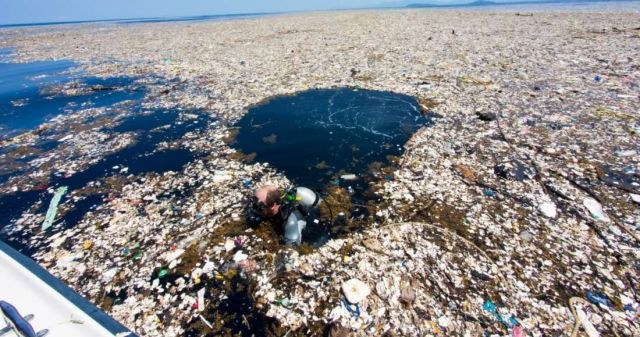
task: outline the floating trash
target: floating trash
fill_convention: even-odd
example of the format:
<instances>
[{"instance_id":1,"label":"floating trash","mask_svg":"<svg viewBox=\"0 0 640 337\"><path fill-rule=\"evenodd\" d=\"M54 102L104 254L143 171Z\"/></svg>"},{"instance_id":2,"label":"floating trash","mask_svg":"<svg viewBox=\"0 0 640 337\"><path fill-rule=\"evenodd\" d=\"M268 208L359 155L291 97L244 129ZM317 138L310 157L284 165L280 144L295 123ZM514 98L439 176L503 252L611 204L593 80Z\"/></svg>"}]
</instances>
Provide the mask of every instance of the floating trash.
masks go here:
<instances>
[{"instance_id":1,"label":"floating trash","mask_svg":"<svg viewBox=\"0 0 640 337\"><path fill-rule=\"evenodd\" d=\"M51 200L49 207L46 214L45 219L42 225L42 230L46 230L52 225L57 213L58 205L61 200L62 196L67 192L68 188L67 186L61 186L55 190L55 193Z\"/></svg>"},{"instance_id":2,"label":"floating trash","mask_svg":"<svg viewBox=\"0 0 640 337\"><path fill-rule=\"evenodd\" d=\"M370 293L370 289L368 285L361 281L357 279L351 279L342 284L342 290L344 294L347 301L352 304L357 304L364 300Z\"/></svg>"}]
</instances>

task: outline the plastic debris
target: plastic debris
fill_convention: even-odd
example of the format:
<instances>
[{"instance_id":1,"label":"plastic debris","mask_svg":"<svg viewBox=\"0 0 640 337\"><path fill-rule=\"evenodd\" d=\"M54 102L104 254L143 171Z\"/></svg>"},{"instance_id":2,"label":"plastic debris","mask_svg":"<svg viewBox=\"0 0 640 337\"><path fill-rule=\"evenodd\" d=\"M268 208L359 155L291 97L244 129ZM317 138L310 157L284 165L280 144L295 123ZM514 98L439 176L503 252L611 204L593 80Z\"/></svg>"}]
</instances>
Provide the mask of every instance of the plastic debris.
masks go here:
<instances>
[{"instance_id":1,"label":"plastic debris","mask_svg":"<svg viewBox=\"0 0 640 337\"><path fill-rule=\"evenodd\" d=\"M490 281L492 278L488 275L480 272L474 271L476 270L471 270L471 275L475 278L484 281Z\"/></svg>"},{"instance_id":2,"label":"plastic debris","mask_svg":"<svg viewBox=\"0 0 640 337\"><path fill-rule=\"evenodd\" d=\"M414 289L410 287L405 287L401 289L400 297L400 301L406 304L410 305L414 302L416 298L416 294Z\"/></svg>"},{"instance_id":3,"label":"plastic debris","mask_svg":"<svg viewBox=\"0 0 640 337\"><path fill-rule=\"evenodd\" d=\"M629 305L632 306L634 305L634 301L633 299L629 297L624 295L625 294L621 294L620 296L620 300L623 305L625 306Z\"/></svg>"},{"instance_id":4,"label":"plastic debris","mask_svg":"<svg viewBox=\"0 0 640 337\"><path fill-rule=\"evenodd\" d=\"M520 232L519 236L522 240L527 241L532 241L534 237L533 236L530 231L525 230L521 232Z\"/></svg>"},{"instance_id":5,"label":"plastic debris","mask_svg":"<svg viewBox=\"0 0 640 337\"><path fill-rule=\"evenodd\" d=\"M275 303L278 305L288 309L292 309L295 306L296 302L297 301L292 301L291 299L287 298L278 298Z\"/></svg>"},{"instance_id":6,"label":"plastic debris","mask_svg":"<svg viewBox=\"0 0 640 337\"><path fill-rule=\"evenodd\" d=\"M492 197L495 196L495 192L492 190L488 188L484 188L486 189L483 189L483 194L488 197Z\"/></svg>"},{"instance_id":7,"label":"plastic debris","mask_svg":"<svg viewBox=\"0 0 640 337\"><path fill-rule=\"evenodd\" d=\"M210 329L213 329L213 325L206 319L200 314L199 317L202 322Z\"/></svg>"},{"instance_id":8,"label":"plastic debris","mask_svg":"<svg viewBox=\"0 0 640 337\"><path fill-rule=\"evenodd\" d=\"M498 296L506 308L516 309L529 336L569 335L574 322L559 286L569 289L600 289L612 298L634 297L638 252L633 237L614 223L638 230L640 214L631 194L640 195L637 184L639 123L636 14L627 10L578 12L564 8L562 14L542 10L527 18L496 9L490 15L477 11L371 11L359 13L299 14L255 20L136 25L107 30L88 24L76 29L13 29L3 36L5 46L14 46L18 62L64 57L75 60L88 77L134 76L142 86L122 88L121 92L144 93L144 99L104 106L99 102L64 106L67 111L22 136L2 139L4 178L0 191L8 202L33 200L3 224L2 235L33 252L32 258L126 325L146 336L220 335L243 318L224 302L242 295L230 290L235 282L252 284L243 288L257 306L244 313L252 323L258 312L298 335L332 319L355 335L422 336L426 335L481 336L487 331L482 294ZM243 117L248 107L278 95L288 95L305 89L348 86L424 96L424 107L441 115L433 126L421 128L406 144L380 144L398 149L397 157L369 166L366 172L342 171L326 172L335 201L332 214L343 214L338 232L325 246L308 248L280 264L279 255L290 254L265 227L244 227L241 220L254 187L270 182L283 189L295 184L284 172L233 149L234 122ZM637 302L597 312L582 308L595 328L608 336L616 326L620 335L639 336L640 331L630 316L637 315ZM40 192L62 183L71 186L56 217L66 225L44 233L39 232L51 195ZM372 294L349 310L335 292L352 277L372 286ZM56 98L81 97L92 88L81 80L41 89ZM109 162L123 149L133 149L156 136L160 139L140 154L141 161ZM193 309L197 290L207 285L204 318L217 319L210 332ZM583 201L596 195L611 222L594 222ZM553 199L559 220L550 222L538 206ZM169 154L186 152L190 159L165 171L165 164L174 162ZM172 139L177 127L197 121L200 127ZM348 196L349 183L355 191L367 187L366 203ZM129 296L114 304L101 297L111 291ZM141 121L154 126L153 131L123 130ZM495 113L495 122L482 122L475 111ZM76 179L95 170L107 173L84 182ZM276 303L284 297L296 302L294 311ZM349 203L367 205L364 217L349 207ZM359 176L352 184L339 178L348 172ZM504 321L512 323L505 307L496 309ZM411 278L415 301L407 294L406 278ZM237 263L232 259L239 249L248 258ZM442 316L451 320L445 331L437 322ZM158 278L159 268L171 270L171 277ZM542 27L549 31L543 39L532 39ZM597 55L584 46L604 46ZM174 113L178 119L163 123L164 116ZM356 151L350 156L359 161L366 154ZM278 141L304 136L282 134ZM82 248L86 240L94 242L90 251ZM407 44L423 43L421 48L406 48ZM493 191L495 197L485 197L484 188ZM236 246L234 238L242 236L242 247ZM167 253L184 248L182 256ZM143 169L146 160L154 171Z\"/></svg>"},{"instance_id":9,"label":"plastic debris","mask_svg":"<svg viewBox=\"0 0 640 337\"><path fill-rule=\"evenodd\" d=\"M197 307L198 311L203 311L205 308L204 297L206 289L207 288L201 288L197 293Z\"/></svg>"},{"instance_id":10,"label":"plastic debris","mask_svg":"<svg viewBox=\"0 0 640 337\"><path fill-rule=\"evenodd\" d=\"M634 156L638 153L637 152L636 150L623 150L621 151L617 151L615 152L616 156L621 157L629 157Z\"/></svg>"},{"instance_id":11,"label":"plastic debris","mask_svg":"<svg viewBox=\"0 0 640 337\"><path fill-rule=\"evenodd\" d=\"M600 337L600 334L589 320L586 314L582 309L578 308L574 309L576 310L577 315L580 322L584 328L586 333L589 337Z\"/></svg>"},{"instance_id":12,"label":"plastic debris","mask_svg":"<svg viewBox=\"0 0 640 337\"><path fill-rule=\"evenodd\" d=\"M239 251L235 253L233 257L234 262L239 263L237 262L241 262L247 259L248 255L247 255L241 251Z\"/></svg>"},{"instance_id":13,"label":"plastic debris","mask_svg":"<svg viewBox=\"0 0 640 337\"><path fill-rule=\"evenodd\" d=\"M496 120L497 119L497 115L495 113L491 112L476 112L476 114L480 120L487 122Z\"/></svg>"},{"instance_id":14,"label":"plastic debris","mask_svg":"<svg viewBox=\"0 0 640 337\"><path fill-rule=\"evenodd\" d=\"M67 192L68 188L67 186L61 186L56 189L54 195L51 200L43 223L41 229L44 230L48 229L53 223L55 219L57 212L58 205L61 200L62 196Z\"/></svg>"},{"instance_id":15,"label":"plastic debris","mask_svg":"<svg viewBox=\"0 0 640 337\"><path fill-rule=\"evenodd\" d=\"M608 307L613 307L613 304L609 298L604 294L598 292L590 291L586 293L586 298L591 302L598 305L602 305Z\"/></svg>"},{"instance_id":16,"label":"plastic debris","mask_svg":"<svg viewBox=\"0 0 640 337\"><path fill-rule=\"evenodd\" d=\"M161 278L162 278L168 274L169 272L169 270L167 269L161 269L158 273L158 277Z\"/></svg>"},{"instance_id":17,"label":"plastic debris","mask_svg":"<svg viewBox=\"0 0 640 337\"><path fill-rule=\"evenodd\" d=\"M245 178L242 178L241 181L243 185L244 186L249 189L254 190L254 186L251 182L251 181Z\"/></svg>"},{"instance_id":18,"label":"plastic debris","mask_svg":"<svg viewBox=\"0 0 640 337\"><path fill-rule=\"evenodd\" d=\"M494 318L505 326L505 327L510 329L519 324L515 317L511 315L507 316L507 318L503 317L503 315L499 314L497 309L494 303L489 300L486 300L483 305L483 310L491 314Z\"/></svg>"},{"instance_id":19,"label":"plastic debris","mask_svg":"<svg viewBox=\"0 0 640 337\"><path fill-rule=\"evenodd\" d=\"M368 285L363 282L359 280L354 278L347 281L342 284L342 290L344 294L347 301L352 304L356 304L364 300L370 293L370 289Z\"/></svg>"},{"instance_id":20,"label":"plastic debris","mask_svg":"<svg viewBox=\"0 0 640 337\"><path fill-rule=\"evenodd\" d=\"M235 247L239 247L238 248L242 247L243 242L242 238L238 237L236 237L233 242L234 242Z\"/></svg>"},{"instance_id":21,"label":"plastic debris","mask_svg":"<svg viewBox=\"0 0 640 337\"><path fill-rule=\"evenodd\" d=\"M233 178L227 171L215 170L213 176L213 182L218 183L228 181L232 179ZM245 186L249 188L250 188L251 185L246 185L251 183L248 180L244 179L242 181Z\"/></svg>"},{"instance_id":22,"label":"plastic debris","mask_svg":"<svg viewBox=\"0 0 640 337\"><path fill-rule=\"evenodd\" d=\"M102 281L106 282L107 283L111 281L115 276L118 272L118 268L112 268L110 269L109 269L105 272L102 275Z\"/></svg>"},{"instance_id":23,"label":"plastic debris","mask_svg":"<svg viewBox=\"0 0 640 337\"><path fill-rule=\"evenodd\" d=\"M602 205L594 199L592 198L586 198L583 200L583 204L591 214L597 221L607 222L611 221L609 217L605 214L602 208Z\"/></svg>"},{"instance_id":24,"label":"plastic debris","mask_svg":"<svg viewBox=\"0 0 640 337\"><path fill-rule=\"evenodd\" d=\"M138 252L134 254L133 254L131 258L133 261L137 261L141 259L142 257L142 252Z\"/></svg>"},{"instance_id":25,"label":"plastic debris","mask_svg":"<svg viewBox=\"0 0 640 337\"><path fill-rule=\"evenodd\" d=\"M360 307L361 306L357 303L349 303L349 301L343 298L342 302L344 306L344 307L347 311L352 317L359 318L361 314Z\"/></svg>"},{"instance_id":26,"label":"plastic debris","mask_svg":"<svg viewBox=\"0 0 640 337\"><path fill-rule=\"evenodd\" d=\"M442 316L438 318L438 325L443 328L447 328L451 323L451 319L449 317L445 316Z\"/></svg>"},{"instance_id":27,"label":"plastic debris","mask_svg":"<svg viewBox=\"0 0 640 337\"><path fill-rule=\"evenodd\" d=\"M235 241L232 239L227 239L226 241L225 239L224 248L226 252L228 252L232 251L236 246Z\"/></svg>"},{"instance_id":28,"label":"plastic debris","mask_svg":"<svg viewBox=\"0 0 640 337\"><path fill-rule=\"evenodd\" d=\"M557 215L557 211L556 206L553 202L547 202L540 204L540 205L538 209L545 217L554 219Z\"/></svg>"},{"instance_id":29,"label":"plastic debris","mask_svg":"<svg viewBox=\"0 0 640 337\"><path fill-rule=\"evenodd\" d=\"M358 178L356 174L345 174L340 176L340 178L343 180L351 181L352 180L356 180Z\"/></svg>"},{"instance_id":30,"label":"plastic debris","mask_svg":"<svg viewBox=\"0 0 640 337\"><path fill-rule=\"evenodd\" d=\"M514 337L525 337L526 335L524 331L524 329L521 325L518 325L514 326L511 332L511 336Z\"/></svg>"}]
</instances>

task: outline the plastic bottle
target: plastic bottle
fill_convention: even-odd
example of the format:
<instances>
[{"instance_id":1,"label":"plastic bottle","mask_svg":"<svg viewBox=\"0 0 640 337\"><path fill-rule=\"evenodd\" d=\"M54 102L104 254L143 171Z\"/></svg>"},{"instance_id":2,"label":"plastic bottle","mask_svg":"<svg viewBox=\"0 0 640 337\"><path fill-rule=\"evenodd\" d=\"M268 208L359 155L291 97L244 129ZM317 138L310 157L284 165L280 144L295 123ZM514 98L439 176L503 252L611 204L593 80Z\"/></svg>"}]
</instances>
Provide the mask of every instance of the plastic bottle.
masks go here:
<instances>
[{"instance_id":1,"label":"plastic bottle","mask_svg":"<svg viewBox=\"0 0 640 337\"><path fill-rule=\"evenodd\" d=\"M301 234L302 230L306 227L306 222L303 218L302 214L298 210L294 210L289 216L285 225L284 230L285 242L288 244L299 244L301 241Z\"/></svg>"}]
</instances>

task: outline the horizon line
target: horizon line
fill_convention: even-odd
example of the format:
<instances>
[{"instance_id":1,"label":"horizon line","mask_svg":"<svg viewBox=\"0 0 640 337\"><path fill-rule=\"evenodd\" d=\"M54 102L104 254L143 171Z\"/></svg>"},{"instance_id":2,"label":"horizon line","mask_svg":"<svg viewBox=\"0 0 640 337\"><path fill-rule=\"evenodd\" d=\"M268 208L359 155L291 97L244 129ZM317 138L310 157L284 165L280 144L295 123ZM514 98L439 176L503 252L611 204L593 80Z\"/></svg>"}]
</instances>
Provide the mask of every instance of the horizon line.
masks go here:
<instances>
[{"instance_id":1,"label":"horizon line","mask_svg":"<svg viewBox=\"0 0 640 337\"><path fill-rule=\"evenodd\" d=\"M377 5L360 7L335 8L327 9L313 9L301 10L234 13L208 14L194 15L168 16L115 18L93 19L82 20L27 22L0 24L0 29L5 28L20 27L75 24L121 22L126 23L130 21L143 23L147 21L161 20L166 21L195 21L218 17L262 16L267 15L332 11L356 10L375 9L416 9L420 7L411 7L417 5L422 5L432 7L451 7L471 5L477 2L488 2L492 5L511 5L521 3L527 3L529 4L540 3L603 2L631 2L640 0L497 0L469 0L466 2L461 2L445 4L439 4L431 2L423 2L416 0L416 2L402 5L393 5L401 2L391 2L381 3Z\"/></svg>"}]
</instances>

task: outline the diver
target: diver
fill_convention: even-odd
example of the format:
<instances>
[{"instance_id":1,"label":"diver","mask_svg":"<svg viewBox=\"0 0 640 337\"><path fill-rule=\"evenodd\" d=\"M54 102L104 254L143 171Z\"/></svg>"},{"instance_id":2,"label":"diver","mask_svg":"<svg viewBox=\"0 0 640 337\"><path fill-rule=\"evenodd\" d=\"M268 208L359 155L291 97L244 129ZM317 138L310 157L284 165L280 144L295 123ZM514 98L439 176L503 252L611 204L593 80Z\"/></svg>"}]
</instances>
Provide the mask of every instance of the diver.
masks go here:
<instances>
[{"instance_id":1,"label":"diver","mask_svg":"<svg viewBox=\"0 0 640 337\"><path fill-rule=\"evenodd\" d=\"M320 220L319 211L319 206L322 200L319 194L308 188L304 187L296 187L289 189L286 193L281 193L275 186L269 185L265 185L257 190L252 198L252 206L247 217L250 223L256 224L265 219L274 219L283 224L284 232L284 240L286 244L300 244L302 240L303 231L311 236L320 232L326 232L324 228L326 224Z\"/></svg>"}]
</instances>

